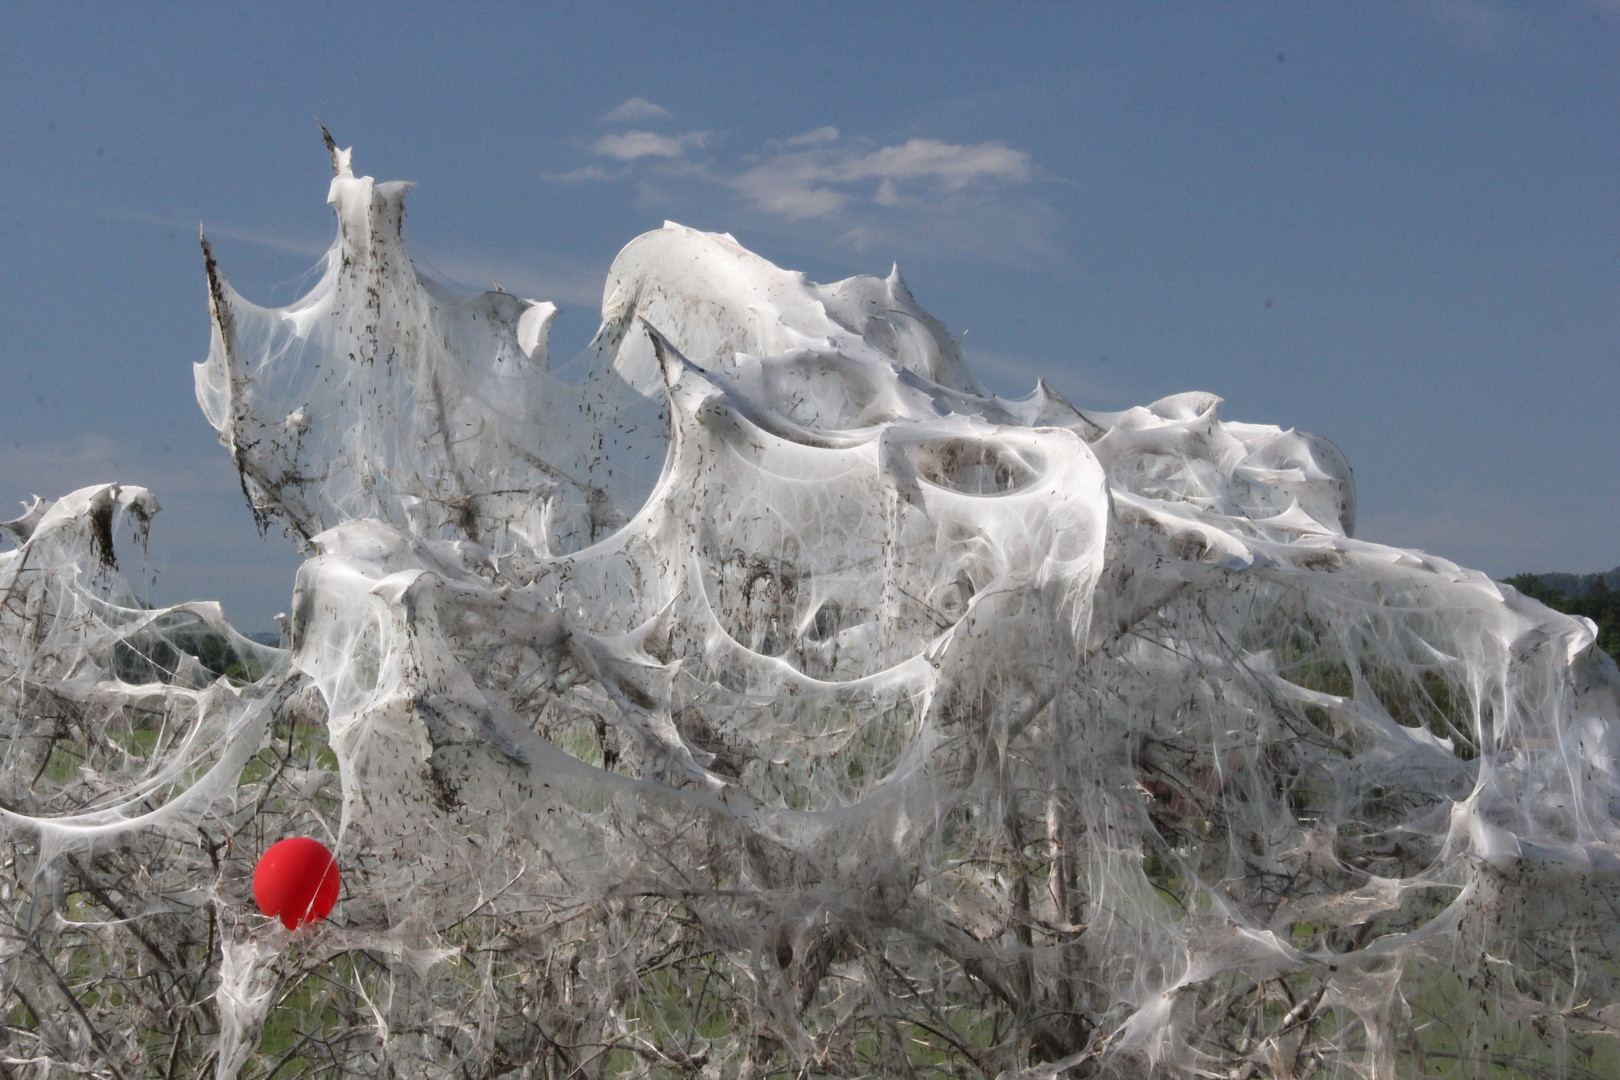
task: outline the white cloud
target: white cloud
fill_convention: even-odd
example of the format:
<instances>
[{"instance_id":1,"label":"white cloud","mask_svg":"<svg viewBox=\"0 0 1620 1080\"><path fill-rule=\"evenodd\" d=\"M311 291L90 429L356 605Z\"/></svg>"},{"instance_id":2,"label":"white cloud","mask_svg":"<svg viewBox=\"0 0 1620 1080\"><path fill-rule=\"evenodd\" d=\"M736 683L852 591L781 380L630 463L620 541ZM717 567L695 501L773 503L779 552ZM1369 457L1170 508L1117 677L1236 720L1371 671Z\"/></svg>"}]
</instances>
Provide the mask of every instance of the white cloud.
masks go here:
<instances>
[{"instance_id":1,"label":"white cloud","mask_svg":"<svg viewBox=\"0 0 1620 1080\"><path fill-rule=\"evenodd\" d=\"M827 125L792 137L786 140L786 145L793 146L813 145L836 141L840 136L839 130L835 126Z\"/></svg>"},{"instance_id":2,"label":"white cloud","mask_svg":"<svg viewBox=\"0 0 1620 1080\"><path fill-rule=\"evenodd\" d=\"M601 123L642 122L671 119L669 111L639 96L634 96L623 102L600 118Z\"/></svg>"},{"instance_id":3,"label":"white cloud","mask_svg":"<svg viewBox=\"0 0 1620 1080\"><path fill-rule=\"evenodd\" d=\"M942 193L954 193L976 185L1029 182L1032 170L1027 154L998 143L965 145L921 138L865 153L831 144L837 139L836 129L826 128L789 140L789 145L814 147L783 153L769 159L733 180L731 185L755 207L791 218L834 217L856 196L848 187L876 180L871 200L882 206L924 205Z\"/></svg>"},{"instance_id":4,"label":"white cloud","mask_svg":"<svg viewBox=\"0 0 1620 1080\"><path fill-rule=\"evenodd\" d=\"M926 249L955 251L991 261L1060 257L1051 235L1055 224L1051 209L1017 188L1029 186L1039 175L1028 153L999 142L961 143L920 136L888 145L844 135L836 126L825 125L758 145L753 152L735 156L731 143L705 131L678 133L637 129L603 134L590 144L596 163L544 176L544 181L621 182L634 189L636 210L685 220L719 193L733 205L789 225L814 222L833 224L821 237L845 251L915 249L918 236ZM895 210L914 216L906 230L891 229Z\"/></svg>"},{"instance_id":5,"label":"white cloud","mask_svg":"<svg viewBox=\"0 0 1620 1080\"><path fill-rule=\"evenodd\" d=\"M745 199L759 209L793 219L835 216L849 200L849 195L825 186L826 174L821 164L810 155L789 154L768 161L734 179L731 184Z\"/></svg>"},{"instance_id":6,"label":"white cloud","mask_svg":"<svg viewBox=\"0 0 1620 1080\"><path fill-rule=\"evenodd\" d=\"M873 248L881 240L887 239L884 234L865 225L857 225L840 235L839 242L855 252L865 252Z\"/></svg>"},{"instance_id":7,"label":"white cloud","mask_svg":"<svg viewBox=\"0 0 1620 1080\"><path fill-rule=\"evenodd\" d=\"M559 173L545 173L541 175L542 180L558 182L571 182L605 180L611 178L610 174L600 166L590 165Z\"/></svg>"},{"instance_id":8,"label":"white cloud","mask_svg":"<svg viewBox=\"0 0 1620 1080\"><path fill-rule=\"evenodd\" d=\"M1029 179L1028 155L1000 144L990 143L966 146L929 139L913 139L900 146L887 147L865 156L846 162L841 171L850 180L875 177L889 181L918 178L935 178L949 190L957 190L982 180L1000 180L1021 183Z\"/></svg>"},{"instance_id":9,"label":"white cloud","mask_svg":"<svg viewBox=\"0 0 1620 1080\"><path fill-rule=\"evenodd\" d=\"M622 161L628 161L646 157L673 158L681 156L688 147L702 147L706 139L705 133L694 132L673 136L667 136L645 131L631 131L620 134L604 135L593 144L593 149L596 153Z\"/></svg>"}]
</instances>

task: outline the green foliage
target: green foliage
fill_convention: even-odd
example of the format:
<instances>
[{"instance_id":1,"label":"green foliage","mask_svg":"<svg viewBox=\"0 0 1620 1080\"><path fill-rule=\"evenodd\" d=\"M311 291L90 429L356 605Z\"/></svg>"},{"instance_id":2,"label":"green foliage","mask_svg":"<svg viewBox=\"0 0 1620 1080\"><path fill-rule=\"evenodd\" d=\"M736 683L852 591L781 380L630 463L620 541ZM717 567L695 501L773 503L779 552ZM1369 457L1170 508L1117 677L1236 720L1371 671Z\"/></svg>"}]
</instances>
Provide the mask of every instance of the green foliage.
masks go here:
<instances>
[{"instance_id":1,"label":"green foliage","mask_svg":"<svg viewBox=\"0 0 1620 1080\"><path fill-rule=\"evenodd\" d=\"M1598 645L1612 657L1620 661L1620 590L1612 589L1603 575L1594 575L1585 592L1578 595L1567 595L1546 579L1555 576L1524 573L1506 579L1505 583L1511 585L1525 595L1540 601L1555 610L1592 619L1598 626Z\"/></svg>"}]
</instances>

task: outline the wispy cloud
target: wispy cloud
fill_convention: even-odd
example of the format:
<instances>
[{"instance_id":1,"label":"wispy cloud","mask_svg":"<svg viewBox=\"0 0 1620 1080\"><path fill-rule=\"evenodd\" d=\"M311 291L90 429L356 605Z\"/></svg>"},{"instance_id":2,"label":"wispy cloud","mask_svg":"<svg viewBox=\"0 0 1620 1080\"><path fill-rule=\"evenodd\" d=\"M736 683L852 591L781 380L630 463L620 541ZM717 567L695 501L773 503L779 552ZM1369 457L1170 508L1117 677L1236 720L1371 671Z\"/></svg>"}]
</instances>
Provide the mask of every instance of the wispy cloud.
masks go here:
<instances>
[{"instance_id":1,"label":"wispy cloud","mask_svg":"<svg viewBox=\"0 0 1620 1080\"><path fill-rule=\"evenodd\" d=\"M608 182L634 185L636 209L674 216L709 212L716 195L731 207L724 213L761 216L791 230L816 221L833 227L820 236L847 251L947 248L993 260L1053 257L1051 209L1032 197L1013 194L1039 180L1039 172L1028 153L999 141L960 143L927 136L887 144L847 134L829 124L738 153L725 137L704 131L665 133L638 128L601 135L588 145L597 160L570 170L544 174L543 181L579 183ZM911 220L901 229L898 214Z\"/></svg>"},{"instance_id":2,"label":"wispy cloud","mask_svg":"<svg viewBox=\"0 0 1620 1080\"><path fill-rule=\"evenodd\" d=\"M731 185L755 208L793 219L830 218L842 211L850 200L849 194L820 183L819 170L812 164L780 158L755 168L732 181Z\"/></svg>"},{"instance_id":3,"label":"wispy cloud","mask_svg":"<svg viewBox=\"0 0 1620 1080\"><path fill-rule=\"evenodd\" d=\"M756 207L792 218L833 217L852 200L865 196L880 206L913 205L975 186L1027 183L1032 175L1028 155L999 143L964 145L923 138L866 152L840 143L835 129L824 128L789 141L795 149L771 157L733 180L731 185Z\"/></svg>"},{"instance_id":4,"label":"wispy cloud","mask_svg":"<svg viewBox=\"0 0 1620 1080\"><path fill-rule=\"evenodd\" d=\"M607 180L613 178L608 171L597 165L590 165L559 173L542 173L541 180L564 182L581 182Z\"/></svg>"},{"instance_id":5,"label":"wispy cloud","mask_svg":"<svg viewBox=\"0 0 1620 1080\"><path fill-rule=\"evenodd\" d=\"M707 135L701 132L692 132L670 136L644 131L631 131L623 133L604 135L593 144L593 149L596 153L624 162L646 157L671 159L682 156L688 148L703 148Z\"/></svg>"},{"instance_id":6,"label":"wispy cloud","mask_svg":"<svg viewBox=\"0 0 1620 1080\"><path fill-rule=\"evenodd\" d=\"M786 145L793 146L813 145L837 141L840 137L839 129L834 126L826 125L790 138L786 140Z\"/></svg>"},{"instance_id":7,"label":"wispy cloud","mask_svg":"<svg viewBox=\"0 0 1620 1080\"><path fill-rule=\"evenodd\" d=\"M867 202L884 207L926 206L968 189L1029 183L1034 172L1028 154L1000 143L959 144L931 138L918 138L883 147L844 138L836 127L823 126L769 146L750 167L736 173L718 162L706 162L702 168L685 170L730 188L752 208L793 220L835 217L854 203ZM671 163L707 146L707 132L668 135L636 130L600 136L591 147L596 154L626 163L648 158ZM546 179L565 181L607 180L620 178L596 166L587 166L564 173L546 175Z\"/></svg>"},{"instance_id":8,"label":"wispy cloud","mask_svg":"<svg viewBox=\"0 0 1620 1080\"><path fill-rule=\"evenodd\" d=\"M629 123L648 122L668 119L672 117L669 111L639 96L634 96L621 103L600 118L600 123Z\"/></svg>"}]
</instances>

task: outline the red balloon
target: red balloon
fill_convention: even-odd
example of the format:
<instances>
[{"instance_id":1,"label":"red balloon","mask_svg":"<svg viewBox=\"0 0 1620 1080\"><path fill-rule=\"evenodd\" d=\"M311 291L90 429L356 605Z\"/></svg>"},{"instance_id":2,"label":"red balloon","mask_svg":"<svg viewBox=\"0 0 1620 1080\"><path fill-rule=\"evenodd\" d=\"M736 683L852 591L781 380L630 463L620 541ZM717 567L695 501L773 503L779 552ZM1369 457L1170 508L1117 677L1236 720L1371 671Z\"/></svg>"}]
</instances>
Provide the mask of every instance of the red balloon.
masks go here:
<instances>
[{"instance_id":1,"label":"red balloon","mask_svg":"<svg viewBox=\"0 0 1620 1080\"><path fill-rule=\"evenodd\" d=\"M254 898L265 916L279 916L288 929L326 918L334 907L340 888L340 877L334 857L325 845L311 838L291 837L273 844L259 860L253 875Z\"/></svg>"}]
</instances>

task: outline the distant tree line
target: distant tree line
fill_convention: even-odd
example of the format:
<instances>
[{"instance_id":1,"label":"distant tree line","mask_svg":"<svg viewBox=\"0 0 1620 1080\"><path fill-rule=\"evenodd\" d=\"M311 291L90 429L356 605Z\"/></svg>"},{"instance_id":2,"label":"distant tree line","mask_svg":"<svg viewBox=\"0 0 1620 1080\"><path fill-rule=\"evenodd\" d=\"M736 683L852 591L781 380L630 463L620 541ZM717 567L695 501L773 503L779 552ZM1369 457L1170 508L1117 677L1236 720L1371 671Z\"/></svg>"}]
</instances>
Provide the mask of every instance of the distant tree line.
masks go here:
<instances>
[{"instance_id":1,"label":"distant tree line","mask_svg":"<svg viewBox=\"0 0 1620 1080\"><path fill-rule=\"evenodd\" d=\"M1536 574L1524 573L1505 579L1506 584L1560 612L1584 616L1593 620L1598 626L1598 646L1620 662L1620 566L1605 573L1582 575L1563 573Z\"/></svg>"}]
</instances>

